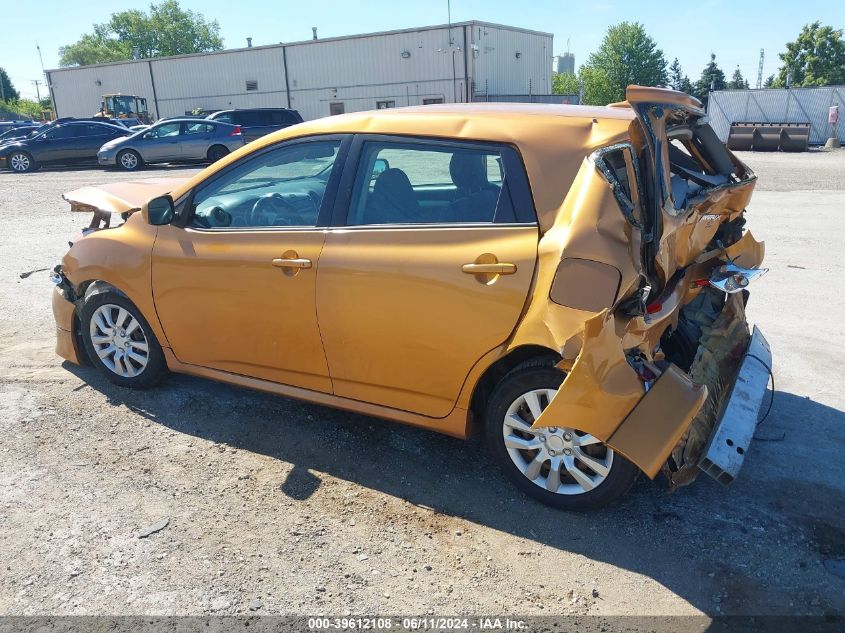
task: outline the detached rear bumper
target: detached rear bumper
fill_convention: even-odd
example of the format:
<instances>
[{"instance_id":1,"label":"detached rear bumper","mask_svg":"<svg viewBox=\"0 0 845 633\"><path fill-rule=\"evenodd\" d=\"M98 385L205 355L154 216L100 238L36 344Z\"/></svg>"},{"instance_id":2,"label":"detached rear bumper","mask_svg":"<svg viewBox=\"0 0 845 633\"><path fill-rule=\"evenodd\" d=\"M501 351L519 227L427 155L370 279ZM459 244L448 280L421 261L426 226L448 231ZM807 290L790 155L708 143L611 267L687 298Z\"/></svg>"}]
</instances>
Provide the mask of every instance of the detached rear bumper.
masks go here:
<instances>
[{"instance_id":1,"label":"detached rear bumper","mask_svg":"<svg viewBox=\"0 0 845 633\"><path fill-rule=\"evenodd\" d=\"M755 325L749 346L743 358L734 384L723 406L721 416L705 448L704 453L698 465L701 470L724 484L729 484L735 479L742 465L756 428L759 411L765 396L772 365L772 355L769 345L760 330Z\"/></svg>"}]
</instances>

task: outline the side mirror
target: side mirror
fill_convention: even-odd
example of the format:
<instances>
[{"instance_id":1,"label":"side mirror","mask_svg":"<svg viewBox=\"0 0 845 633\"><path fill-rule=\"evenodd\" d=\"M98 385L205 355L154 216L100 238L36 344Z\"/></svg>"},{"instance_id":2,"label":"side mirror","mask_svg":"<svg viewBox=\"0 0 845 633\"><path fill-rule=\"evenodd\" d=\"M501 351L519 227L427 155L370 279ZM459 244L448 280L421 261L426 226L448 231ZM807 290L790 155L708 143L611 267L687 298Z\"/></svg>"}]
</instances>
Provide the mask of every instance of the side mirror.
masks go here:
<instances>
[{"instance_id":1,"label":"side mirror","mask_svg":"<svg viewBox=\"0 0 845 633\"><path fill-rule=\"evenodd\" d=\"M390 168L389 162L385 159L379 158L374 161L373 173L372 175L374 179Z\"/></svg>"},{"instance_id":2,"label":"side mirror","mask_svg":"<svg viewBox=\"0 0 845 633\"><path fill-rule=\"evenodd\" d=\"M151 225L157 226L170 224L173 220L175 215L175 211L173 201L169 195L165 195L150 200L142 211L145 212L147 221Z\"/></svg>"}]
</instances>

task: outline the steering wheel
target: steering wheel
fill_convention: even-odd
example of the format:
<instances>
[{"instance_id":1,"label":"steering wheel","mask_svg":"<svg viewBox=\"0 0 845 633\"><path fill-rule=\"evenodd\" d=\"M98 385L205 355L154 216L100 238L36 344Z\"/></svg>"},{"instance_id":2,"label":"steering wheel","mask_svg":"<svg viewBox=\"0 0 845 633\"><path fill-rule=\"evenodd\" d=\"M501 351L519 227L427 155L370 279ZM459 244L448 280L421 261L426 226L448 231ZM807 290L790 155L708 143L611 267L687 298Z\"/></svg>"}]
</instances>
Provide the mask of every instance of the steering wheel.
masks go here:
<instances>
[{"instance_id":1,"label":"steering wheel","mask_svg":"<svg viewBox=\"0 0 845 633\"><path fill-rule=\"evenodd\" d=\"M272 192L259 197L256 201L248 215L248 221L251 226L292 225L294 226L301 223L301 219L299 211L287 200L279 192ZM284 222L279 222L279 215L284 215Z\"/></svg>"}]
</instances>

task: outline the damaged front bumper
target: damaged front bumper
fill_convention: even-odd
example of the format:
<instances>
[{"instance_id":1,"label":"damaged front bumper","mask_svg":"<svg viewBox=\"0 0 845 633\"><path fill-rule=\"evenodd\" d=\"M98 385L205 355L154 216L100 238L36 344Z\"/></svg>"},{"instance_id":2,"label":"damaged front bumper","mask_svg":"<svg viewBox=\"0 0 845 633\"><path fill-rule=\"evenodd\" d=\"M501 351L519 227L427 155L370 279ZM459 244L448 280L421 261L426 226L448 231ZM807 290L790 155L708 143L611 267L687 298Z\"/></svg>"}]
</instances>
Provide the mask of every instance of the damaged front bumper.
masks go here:
<instances>
[{"instance_id":1,"label":"damaged front bumper","mask_svg":"<svg viewBox=\"0 0 845 633\"><path fill-rule=\"evenodd\" d=\"M75 297L72 286L64 276L59 265L54 270L50 280L55 286L52 299L52 309L56 325L56 354L61 357L75 364L81 364L82 360L75 332Z\"/></svg>"}]
</instances>

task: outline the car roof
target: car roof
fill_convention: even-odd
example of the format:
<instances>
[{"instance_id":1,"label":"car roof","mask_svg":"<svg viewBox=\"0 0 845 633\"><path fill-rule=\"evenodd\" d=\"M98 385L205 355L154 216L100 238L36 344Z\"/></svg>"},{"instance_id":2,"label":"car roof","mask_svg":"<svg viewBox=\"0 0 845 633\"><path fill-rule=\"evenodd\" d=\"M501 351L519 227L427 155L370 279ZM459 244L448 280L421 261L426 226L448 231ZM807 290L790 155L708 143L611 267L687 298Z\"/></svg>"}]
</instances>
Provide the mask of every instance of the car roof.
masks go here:
<instances>
[{"instance_id":1,"label":"car roof","mask_svg":"<svg viewBox=\"0 0 845 633\"><path fill-rule=\"evenodd\" d=\"M185 117L176 117L158 121L151 126L152 127L164 124L179 123L183 122L188 123L207 123L219 125L230 125L230 124L223 122L213 120L209 120L205 118Z\"/></svg>"},{"instance_id":2,"label":"car roof","mask_svg":"<svg viewBox=\"0 0 845 633\"><path fill-rule=\"evenodd\" d=\"M203 180L243 156L289 139L324 134L372 134L422 137L508 144L517 148L524 162L531 186L541 230L548 230L561 210L574 178L588 156L597 148L631 140L630 128L636 117L631 107L604 107L543 104L488 103L440 104L366 111L326 117L294 125L264 136L215 163L174 191L175 199Z\"/></svg>"},{"instance_id":3,"label":"car roof","mask_svg":"<svg viewBox=\"0 0 845 633\"><path fill-rule=\"evenodd\" d=\"M213 115L224 113L233 112L256 111L278 111L293 112L297 111L291 108L275 107L257 107L253 108L232 108L223 110L219 110L211 113Z\"/></svg>"}]
</instances>

